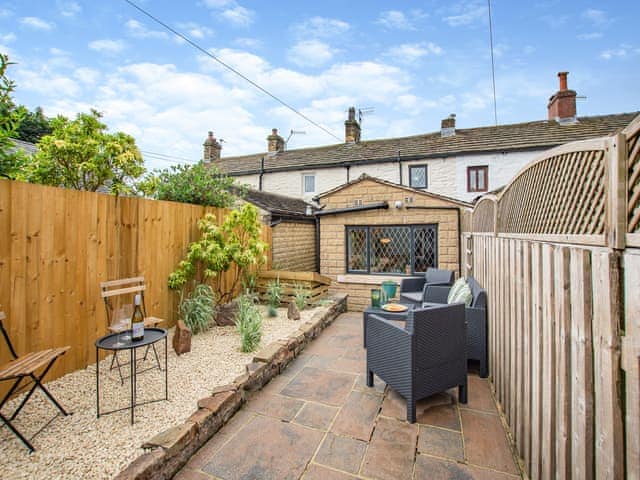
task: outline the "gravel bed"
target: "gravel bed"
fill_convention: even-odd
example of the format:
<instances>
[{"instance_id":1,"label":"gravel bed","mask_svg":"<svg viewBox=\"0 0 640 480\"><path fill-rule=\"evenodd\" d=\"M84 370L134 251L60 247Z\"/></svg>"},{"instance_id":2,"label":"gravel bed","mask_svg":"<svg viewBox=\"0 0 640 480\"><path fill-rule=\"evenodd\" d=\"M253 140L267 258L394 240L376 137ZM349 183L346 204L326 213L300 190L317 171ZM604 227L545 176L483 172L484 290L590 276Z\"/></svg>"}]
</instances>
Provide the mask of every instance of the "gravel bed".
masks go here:
<instances>
[{"instance_id":1,"label":"gravel bed","mask_svg":"<svg viewBox=\"0 0 640 480\"><path fill-rule=\"evenodd\" d=\"M128 410L96 418L96 391L95 364L45 384L62 406L74 414L67 417L59 416L31 441L37 450L30 455L25 447L6 427L0 428L0 479L108 479L113 477L144 451L139 446L154 435L181 422L197 410L197 400L209 395L213 388L230 382L245 371L245 366L253 357L253 353L239 352L240 339L234 327L215 327L206 332L192 337L192 351L178 357L172 349L173 328L169 331L168 345L169 400L153 403L136 408L134 425L130 425L130 414ZM101 411L129 405L130 385L127 380L121 385L117 369L109 370L111 355L100 362ZM14 423L19 430L29 438L43 426L57 411L41 392L36 391ZM286 308L280 308L276 318L267 317L265 307L263 311L263 336L261 347L289 335L324 306L302 311L300 322L287 319ZM138 401L164 397L164 372L152 369L138 375ZM11 400L4 411L11 412L21 397ZM157 349L164 366L164 349L161 341ZM155 362L152 351L145 362L151 367ZM122 352L119 358L126 363L129 352ZM123 367L123 375L128 375L128 367Z\"/></svg>"}]
</instances>

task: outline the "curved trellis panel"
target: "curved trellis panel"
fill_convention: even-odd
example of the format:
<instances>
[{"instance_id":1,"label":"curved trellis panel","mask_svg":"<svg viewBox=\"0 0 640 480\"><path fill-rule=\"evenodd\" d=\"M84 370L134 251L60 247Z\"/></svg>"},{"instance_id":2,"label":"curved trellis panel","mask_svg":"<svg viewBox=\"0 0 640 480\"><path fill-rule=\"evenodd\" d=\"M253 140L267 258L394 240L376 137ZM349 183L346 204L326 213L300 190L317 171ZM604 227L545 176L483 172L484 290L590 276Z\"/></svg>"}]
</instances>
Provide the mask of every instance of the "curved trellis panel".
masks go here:
<instances>
[{"instance_id":1,"label":"curved trellis panel","mask_svg":"<svg viewBox=\"0 0 640 480\"><path fill-rule=\"evenodd\" d=\"M605 233L606 217L606 186L605 139L596 139L591 141L568 144L548 152L546 157L533 163L521 171L499 196L498 203L498 232L508 234L551 235L561 237L589 236L589 238L598 238Z\"/></svg>"},{"instance_id":2,"label":"curved trellis panel","mask_svg":"<svg viewBox=\"0 0 640 480\"><path fill-rule=\"evenodd\" d=\"M628 225L627 232L631 234L640 234L640 117L638 117L622 132L626 137L628 155L627 160L628 205L627 210Z\"/></svg>"},{"instance_id":3,"label":"curved trellis panel","mask_svg":"<svg viewBox=\"0 0 640 480\"><path fill-rule=\"evenodd\" d=\"M495 230L496 197L492 195L485 195L477 203L474 209L472 219L472 232L488 232L493 233Z\"/></svg>"}]
</instances>

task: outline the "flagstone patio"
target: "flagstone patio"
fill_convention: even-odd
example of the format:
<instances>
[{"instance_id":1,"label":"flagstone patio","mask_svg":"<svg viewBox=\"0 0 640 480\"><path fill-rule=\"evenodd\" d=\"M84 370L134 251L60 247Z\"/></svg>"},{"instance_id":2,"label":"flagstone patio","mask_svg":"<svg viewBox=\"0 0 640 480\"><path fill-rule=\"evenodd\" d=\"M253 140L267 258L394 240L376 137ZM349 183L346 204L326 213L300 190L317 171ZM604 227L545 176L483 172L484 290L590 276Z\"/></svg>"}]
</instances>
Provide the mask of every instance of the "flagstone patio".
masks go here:
<instances>
[{"instance_id":1,"label":"flagstone patio","mask_svg":"<svg viewBox=\"0 0 640 480\"><path fill-rule=\"evenodd\" d=\"M329 327L279 376L250 398L246 405L206 444L197 452L176 476L176 480L295 479L345 480L357 478L391 480L414 479L513 479L521 477L487 380L472 373L469 377L469 401L467 405L458 404L454 390L418 402L416 424L406 423L405 401L376 377L374 389L365 386L365 351L362 347L362 330L361 313L344 313Z\"/></svg>"}]
</instances>

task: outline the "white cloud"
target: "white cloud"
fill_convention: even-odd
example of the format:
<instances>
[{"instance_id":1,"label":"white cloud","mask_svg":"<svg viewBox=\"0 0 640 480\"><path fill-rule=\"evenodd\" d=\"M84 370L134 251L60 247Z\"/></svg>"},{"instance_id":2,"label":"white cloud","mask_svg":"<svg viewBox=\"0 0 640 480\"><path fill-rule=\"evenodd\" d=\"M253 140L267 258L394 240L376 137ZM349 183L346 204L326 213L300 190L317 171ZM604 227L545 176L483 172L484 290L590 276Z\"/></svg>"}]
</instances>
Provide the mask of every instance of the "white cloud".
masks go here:
<instances>
[{"instance_id":1,"label":"white cloud","mask_svg":"<svg viewBox=\"0 0 640 480\"><path fill-rule=\"evenodd\" d=\"M616 58L622 59L640 54L640 48L634 48L633 46L626 44L621 44L618 48L610 49L604 51L600 54L600 58L607 60L610 60Z\"/></svg>"},{"instance_id":2,"label":"white cloud","mask_svg":"<svg viewBox=\"0 0 640 480\"><path fill-rule=\"evenodd\" d=\"M228 5L235 4L235 0L204 0L204 2L203 2L207 7L212 8L220 8L224 7Z\"/></svg>"},{"instance_id":3,"label":"white cloud","mask_svg":"<svg viewBox=\"0 0 640 480\"><path fill-rule=\"evenodd\" d=\"M248 27L253 23L255 14L253 11L239 5L235 5L235 6L225 9L221 14L222 17L237 26L244 27Z\"/></svg>"},{"instance_id":4,"label":"white cloud","mask_svg":"<svg viewBox=\"0 0 640 480\"><path fill-rule=\"evenodd\" d=\"M68 51L54 47L51 47L49 50L50 54L54 56L68 56L71 54Z\"/></svg>"},{"instance_id":5,"label":"white cloud","mask_svg":"<svg viewBox=\"0 0 640 480\"><path fill-rule=\"evenodd\" d=\"M300 41L289 50L288 55L289 60L299 66L319 67L327 63L333 58L334 52L327 44L317 40Z\"/></svg>"},{"instance_id":6,"label":"white cloud","mask_svg":"<svg viewBox=\"0 0 640 480\"><path fill-rule=\"evenodd\" d=\"M91 41L88 45L89 48L96 51L107 54L115 54L121 52L125 47L124 42L120 40L102 39L100 40Z\"/></svg>"},{"instance_id":7,"label":"white cloud","mask_svg":"<svg viewBox=\"0 0 640 480\"><path fill-rule=\"evenodd\" d=\"M73 75L77 80L86 85L95 85L101 75L99 71L91 68L85 67L82 67L75 69Z\"/></svg>"},{"instance_id":8,"label":"white cloud","mask_svg":"<svg viewBox=\"0 0 640 480\"><path fill-rule=\"evenodd\" d=\"M588 9L583 12L581 16L589 21L595 25L602 26L609 24L611 20L604 11L595 9Z\"/></svg>"},{"instance_id":9,"label":"white cloud","mask_svg":"<svg viewBox=\"0 0 640 480\"><path fill-rule=\"evenodd\" d=\"M255 38L242 37L234 40L234 44L240 47L248 48L253 49L262 48L262 43L259 39Z\"/></svg>"},{"instance_id":10,"label":"white cloud","mask_svg":"<svg viewBox=\"0 0 640 480\"><path fill-rule=\"evenodd\" d=\"M10 43L16 40L16 36L14 33L10 32L6 34L0 34L0 42Z\"/></svg>"},{"instance_id":11,"label":"white cloud","mask_svg":"<svg viewBox=\"0 0 640 480\"><path fill-rule=\"evenodd\" d=\"M6 18L10 17L13 13L9 10L4 8L0 8L0 18Z\"/></svg>"},{"instance_id":12,"label":"white cloud","mask_svg":"<svg viewBox=\"0 0 640 480\"><path fill-rule=\"evenodd\" d=\"M24 17L20 19L20 23L25 26L33 29L40 30L48 31L53 28L53 24L46 21L37 17L30 16L28 17Z\"/></svg>"},{"instance_id":13,"label":"white cloud","mask_svg":"<svg viewBox=\"0 0 640 480\"><path fill-rule=\"evenodd\" d=\"M389 48L384 54L384 55L395 59L403 63L411 64L428 55L440 55L444 52L441 47L432 42L421 42L419 43L403 44Z\"/></svg>"},{"instance_id":14,"label":"white cloud","mask_svg":"<svg viewBox=\"0 0 640 480\"><path fill-rule=\"evenodd\" d=\"M401 11L395 10L388 10L390 11L385 11L380 14L376 23L390 29L411 30L415 30L415 27L410 20L407 15Z\"/></svg>"},{"instance_id":15,"label":"white cloud","mask_svg":"<svg viewBox=\"0 0 640 480\"><path fill-rule=\"evenodd\" d=\"M315 16L303 22L295 27L294 29L299 36L320 38L333 38L343 34L350 30L350 26L347 22L337 19Z\"/></svg>"},{"instance_id":16,"label":"white cloud","mask_svg":"<svg viewBox=\"0 0 640 480\"><path fill-rule=\"evenodd\" d=\"M209 37L213 35L213 30L205 26L203 26L193 22L188 22L184 23L178 23L178 29L183 31L189 36L193 38L199 39L203 39Z\"/></svg>"},{"instance_id":17,"label":"white cloud","mask_svg":"<svg viewBox=\"0 0 640 480\"><path fill-rule=\"evenodd\" d=\"M79 85L71 78L62 74L55 74L47 64L37 69L27 69L23 68L16 72L16 81L19 85L21 89L30 90L37 93L45 95L50 95L55 91L55 96L60 98L69 97L76 97L80 91Z\"/></svg>"},{"instance_id":18,"label":"white cloud","mask_svg":"<svg viewBox=\"0 0 640 480\"><path fill-rule=\"evenodd\" d=\"M81 6L77 2L73 1L69 1L57 0L56 3L61 15L68 17L72 17L76 15L82 11Z\"/></svg>"},{"instance_id":19,"label":"white cloud","mask_svg":"<svg viewBox=\"0 0 640 480\"><path fill-rule=\"evenodd\" d=\"M166 32L148 29L145 25L138 21L133 19L129 19L125 24L128 33L132 36L138 38L147 38L166 39L170 37Z\"/></svg>"},{"instance_id":20,"label":"white cloud","mask_svg":"<svg viewBox=\"0 0 640 480\"><path fill-rule=\"evenodd\" d=\"M463 26L472 24L478 21L482 21L487 18L487 7L485 3L474 0L473 1L463 2L457 4L452 7L451 10L452 15L444 17L443 20L451 27Z\"/></svg>"},{"instance_id":21,"label":"white cloud","mask_svg":"<svg viewBox=\"0 0 640 480\"><path fill-rule=\"evenodd\" d=\"M547 24L550 28L557 29L562 27L566 24L569 19L569 17L561 15L546 15L541 17L540 16L540 20Z\"/></svg>"},{"instance_id":22,"label":"white cloud","mask_svg":"<svg viewBox=\"0 0 640 480\"><path fill-rule=\"evenodd\" d=\"M577 35L577 38L581 40L590 40L602 38L603 34L599 32L592 32L590 33L586 33Z\"/></svg>"}]
</instances>

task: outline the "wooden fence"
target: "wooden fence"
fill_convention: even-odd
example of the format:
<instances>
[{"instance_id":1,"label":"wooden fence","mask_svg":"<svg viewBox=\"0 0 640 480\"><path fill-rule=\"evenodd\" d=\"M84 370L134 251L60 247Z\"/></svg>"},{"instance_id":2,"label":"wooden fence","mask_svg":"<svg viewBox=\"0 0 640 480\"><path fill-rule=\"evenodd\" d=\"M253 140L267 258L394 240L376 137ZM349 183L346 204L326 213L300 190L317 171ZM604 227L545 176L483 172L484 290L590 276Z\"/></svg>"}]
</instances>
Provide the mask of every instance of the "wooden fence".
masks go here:
<instances>
[{"instance_id":1,"label":"wooden fence","mask_svg":"<svg viewBox=\"0 0 640 480\"><path fill-rule=\"evenodd\" d=\"M198 238L197 221L206 213L215 213L220 222L224 217L226 210L171 202L121 197L0 180L0 309L6 312L9 333L19 353L70 344L71 350L54 366L50 379L84 367L95 361L94 341L107 331L105 309L100 294L99 283L106 280L143 275L147 286L145 297L148 314L166 319L169 327L175 322L178 294L168 289L167 279L184 255L189 244ZM271 245L270 227L263 226L262 239ZM4 346L0 350L0 364L10 360L7 350ZM230 280L230 272L219 279L224 284Z\"/></svg>"},{"instance_id":2,"label":"wooden fence","mask_svg":"<svg viewBox=\"0 0 640 480\"><path fill-rule=\"evenodd\" d=\"M568 144L550 151L523 169L499 195L483 197L476 206L470 223L474 231L463 233L466 273L477 278L488 291L490 374L495 394L503 410L525 471L533 479L605 479L640 478L640 295L640 248L640 220L640 116L621 133L610 137Z\"/></svg>"}]
</instances>

